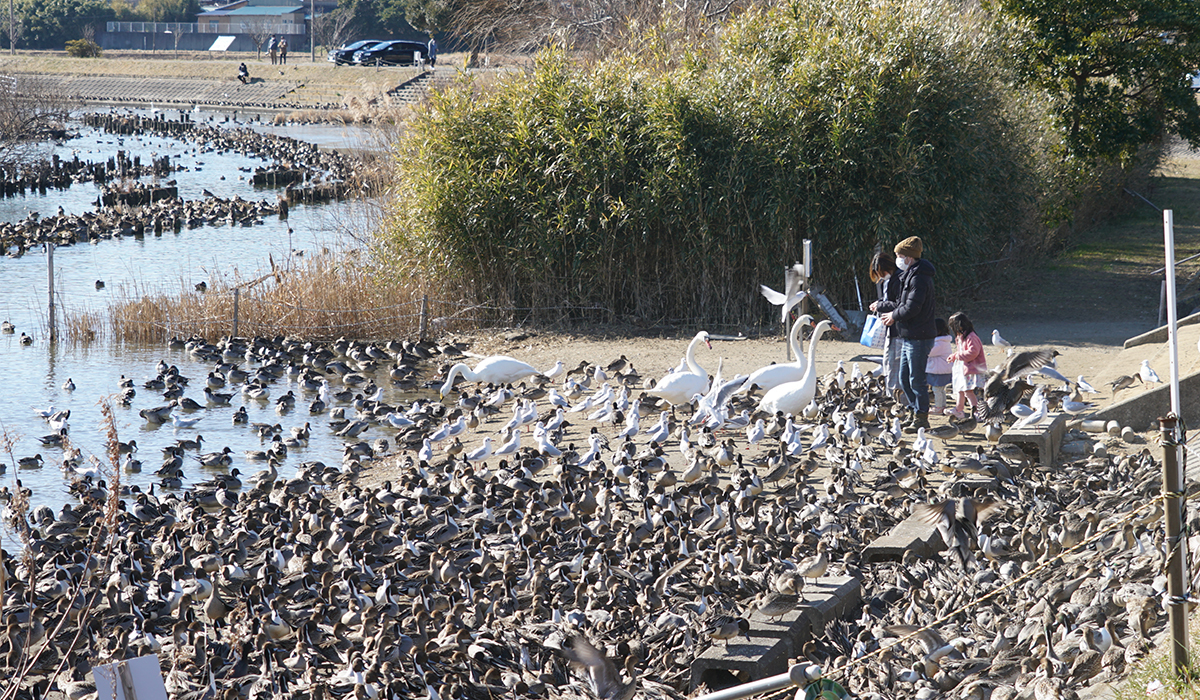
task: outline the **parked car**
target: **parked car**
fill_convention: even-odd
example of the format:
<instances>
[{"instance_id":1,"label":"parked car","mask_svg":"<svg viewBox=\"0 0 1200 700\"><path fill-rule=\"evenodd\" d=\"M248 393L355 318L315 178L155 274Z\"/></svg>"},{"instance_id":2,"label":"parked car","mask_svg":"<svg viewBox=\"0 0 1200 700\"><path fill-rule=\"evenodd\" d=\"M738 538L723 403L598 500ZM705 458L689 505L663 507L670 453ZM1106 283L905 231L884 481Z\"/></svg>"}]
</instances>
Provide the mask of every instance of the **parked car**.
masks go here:
<instances>
[{"instance_id":1,"label":"parked car","mask_svg":"<svg viewBox=\"0 0 1200 700\"><path fill-rule=\"evenodd\" d=\"M375 39L369 40L362 40L344 44L341 47L333 49L328 52L327 60L338 65L347 65L352 63L353 59L354 53L362 49L381 43L382 41Z\"/></svg>"},{"instance_id":2,"label":"parked car","mask_svg":"<svg viewBox=\"0 0 1200 700\"><path fill-rule=\"evenodd\" d=\"M395 40L382 42L355 52L353 59L354 63L360 65L412 65L426 57L427 49L425 44L412 41Z\"/></svg>"}]
</instances>

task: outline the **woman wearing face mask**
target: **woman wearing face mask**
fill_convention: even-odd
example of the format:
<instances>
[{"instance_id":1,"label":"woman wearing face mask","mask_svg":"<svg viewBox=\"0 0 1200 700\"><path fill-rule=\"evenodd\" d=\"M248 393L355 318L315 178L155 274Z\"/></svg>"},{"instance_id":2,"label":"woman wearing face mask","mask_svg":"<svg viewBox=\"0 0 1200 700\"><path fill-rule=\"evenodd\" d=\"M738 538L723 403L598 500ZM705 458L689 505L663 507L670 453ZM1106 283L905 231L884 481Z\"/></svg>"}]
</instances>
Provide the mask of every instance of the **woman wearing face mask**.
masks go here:
<instances>
[{"instance_id":1,"label":"woman wearing face mask","mask_svg":"<svg viewBox=\"0 0 1200 700\"><path fill-rule=\"evenodd\" d=\"M877 286L877 301L871 303L870 310L874 313L881 313L878 307L885 302L890 302L893 308L899 297L900 287L899 278L893 254L885 250L876 253L871 262L869 270L870 278ZM897 396L899 388L899 374L900 344L897 326L892 325L887 327L883 352L883 369L886 380L886 390L890 396L904 397L902 392Z\"/></svg>"},{"instance_id":2,"label":"woman wearing face mask","mask_svg":"<svg viewBox=\"0 0 1200 700\"><path fill-rule=\"evenodd\" d=\"M914 433L920 428L928 428L929 395L925 371L928 356L937 335L935 313L933 278L935 274L934 266L922 258L923 246L921 239L915 236L906 239L895 246L899 293L896 301L880 300L874 308L886 325L896 327L900 343L899 384L913 410L905 427L906 432Z\"/></svg>"}]
</instances>

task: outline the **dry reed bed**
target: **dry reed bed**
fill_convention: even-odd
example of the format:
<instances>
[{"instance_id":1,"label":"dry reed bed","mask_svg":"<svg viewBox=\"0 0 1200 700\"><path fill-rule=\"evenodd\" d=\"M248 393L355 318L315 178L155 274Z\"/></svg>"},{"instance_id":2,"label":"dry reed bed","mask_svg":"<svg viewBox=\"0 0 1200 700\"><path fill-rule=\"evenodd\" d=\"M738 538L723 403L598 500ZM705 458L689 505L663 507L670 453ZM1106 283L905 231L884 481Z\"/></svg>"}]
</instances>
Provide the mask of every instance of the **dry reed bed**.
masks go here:
<instances>
[{"instance_id":1,"label":"dry reed bed","mask_svg":"<svg viewBox=\"0 0 1200 700\"><path fill-rule=\"evenodd\" d=\"M236 271L227 278L213 279L202 292L184 283L181 292L131 290L119 293L106 311L64 309L63 341L85 344L105 338L124 343L156 344L175 336L217 338L234 333L235 303L238 335L293 335L315 340L343 337L368 338L416 337L421 329L422 306L425 301L429 328L439 332L511 322L517 310L465 304L452 300L452 290L432 288L419 282L394 282L357 252L323 254L248 280Z\"/></svg>"},{"instance_id":2,"label":"dry reed bed","mask_svg":"<svg viewBox=\"0 0 1200 700\"><path fill-rule=\"evenodd\" d=\"M160 342L177 335L215 337L232 334L236 308L238 334L296 334L316 339L344 336L371 337L412 334L419 326L420 291L409 286L384 284L376 270L353 254L338 256L327 253L253 279L245 279L235 271L231 277L210 281L206 291L188 290L176 295L165 293L134 295L115 301L110 308L109 329L113 339L126 342Z\"/></svg>"}]
</instances>

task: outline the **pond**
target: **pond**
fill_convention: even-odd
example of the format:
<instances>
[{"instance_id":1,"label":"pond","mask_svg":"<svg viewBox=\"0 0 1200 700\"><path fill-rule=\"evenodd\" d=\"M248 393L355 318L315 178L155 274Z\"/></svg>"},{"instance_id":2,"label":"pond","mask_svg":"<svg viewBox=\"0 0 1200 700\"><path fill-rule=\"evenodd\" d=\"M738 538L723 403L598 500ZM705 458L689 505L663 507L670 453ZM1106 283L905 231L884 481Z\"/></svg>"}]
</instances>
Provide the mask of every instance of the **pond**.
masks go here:
<instances>
[{"instance_id":1,"label":"pond","mask_svg":"<svg viewBox=\"0 0 1200 700\"><path fill-rule=\"evenodd\" d=\"M0 352L7 377L7 389L0 397L0 426L15 443L11 454L0 454L7 471L0 481L11 489L14 477L33 490L32 505L46 504L57 510L71 498L67 488L74 476L62 471L63 449L45 446L37 439L54 431L34 409L70 410L69 438L85 455L104 456L99 400L119 393L122 377L133 379L137 394L130 406L114 410L121 441L135 440L144 471L122 474L123 481L146 489L160 480L152 473L161 465L161 449L181 439L202 436L202 452L232 448L233 465L246 475L264 466L246 461L244 451L262 449L263 441L246 425L233 425L233 411L245 404L251 422L280 424L286 438L291 427L314 424L308 448L291 451L280 472L287 476L301 460L321 460L334 466L341 461L342 440L326 427L328 416L311 416L307 407L312 397L285 377L272 386L267 402L245 398L235 387L221 390L235 394L230 407L197 411L189 417L202 417L195 427L177 430L169 425L150 425L138 411L168 403L158 392L141 385L157 374L156 363L166 362L192 381L183 394L204 405L205 378L212 367L185 352L104 341L87 346L48 342L48 259L43 245L19 257L0 257L0 319L13 323L15 333L0 335ZM268 269L271 260L284 266L298 254L358 247L356 233L367 229L370 203L345 201L318 205L293 205L287 221L270 216L257 225L209 226L141 237L126 236L54 249L55 302L65 311L103 311L114 296L152 291L172 292L236 270L246 279ZM168 154L181 171L171 174L183 199L200 199L204 189L220 197L276 201L278 191L251 186L248 172L267 163L249 156L212 151L189 142L155 136L117 137L92 128L76 127L77 136L52 146L59 157L103 161L121 151L144 160ZM61 206L67 214L91 211L101 190L86 182L64 190L0 199L0 221L19 221L33 211L50 216ZM345 128L307 125L303 132L327 143L347 134ZM209 479L212 474L189 456L184 460L185 485ZM300 398L292 412L276 413L275 398L290 391ZM13 462L39 454L43 460L41 468L18 468ZM23 346L20 334L28 334L34 342ZM63 388L69 378L75 390ZM385 374L379 385L390 386Z\"/></svg>"}]
</instances>

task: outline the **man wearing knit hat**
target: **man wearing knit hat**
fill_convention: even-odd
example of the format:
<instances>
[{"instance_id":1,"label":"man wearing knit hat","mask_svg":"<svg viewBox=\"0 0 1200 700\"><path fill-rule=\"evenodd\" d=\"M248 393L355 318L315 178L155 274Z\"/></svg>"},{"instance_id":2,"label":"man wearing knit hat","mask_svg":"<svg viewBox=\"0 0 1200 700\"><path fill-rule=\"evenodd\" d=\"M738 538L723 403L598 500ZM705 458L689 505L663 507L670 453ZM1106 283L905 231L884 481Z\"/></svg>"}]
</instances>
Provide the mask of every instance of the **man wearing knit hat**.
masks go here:
<instances>
[{"instance_id":1,"label":"man wearing knit hat","mask_svg":"<svg viewBox=\"0 0 1200 700\"><path fill-rule=\"evenodd\" d=\"M905 427L906 432L914 433L920 428L928 428L929 395L925 372L926 362L936 336L933 277L936 273L933 264L922 258L923 244L920 238L912 236L895 245L896 263L899 270L901 290L898 301L880 301L877 311L885 324L898 326L901 349L899 384L914 411Z\"/></svg>"}]
</instances>

